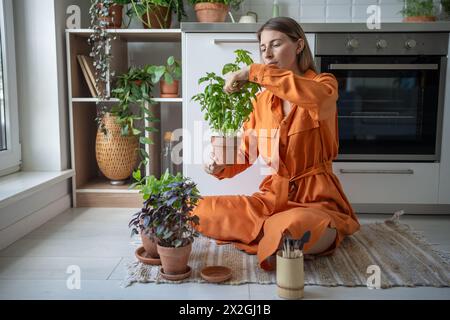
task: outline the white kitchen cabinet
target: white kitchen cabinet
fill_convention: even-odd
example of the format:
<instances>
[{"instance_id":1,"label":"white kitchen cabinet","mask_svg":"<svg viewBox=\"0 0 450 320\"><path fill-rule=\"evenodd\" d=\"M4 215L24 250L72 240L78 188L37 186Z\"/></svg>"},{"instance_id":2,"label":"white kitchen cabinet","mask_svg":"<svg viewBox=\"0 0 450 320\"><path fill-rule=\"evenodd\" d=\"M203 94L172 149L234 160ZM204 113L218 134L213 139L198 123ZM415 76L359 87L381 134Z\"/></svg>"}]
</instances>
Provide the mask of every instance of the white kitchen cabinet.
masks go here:
<instances>
[{"instance_id":1,"label":"white kitchen cabinet","mask_svg":"<svg viewBox=\"0 0 450 320\"><path fill-rule=\"evenodd\" d=\"M250 168L231 179L219 180L204 172L202 165L203 157L207 157L209 142L208 124L204 119L198 103L190 101L192 96L202 91L204 86L198 86L198 79L208 72L214 72L221 75L222 66L235 60L234 49L244 49L250 51L255 62L260 62L259 48L255 33L183 33L182 41L183 49L183 90L184 94L183 109L183 171L184 175L193 179L197 184L202 195L245 194L251 194L257 191L260 183L269 172L266 166L259 160ZM314 35L307 35L311 49L314 53Z\"/></svg>"},{"instance_id":2,"label":"white kitchen cabinet","mask_svg":"<svg viewBox=\"0 0 450 320\"><path fill-rule=\"evenodd\" d=\"M437 204L438 197L439 163L375 163L337 162L333 162L333 170L340 181L347 196L350 202L354 204L358 203L379 204L399 204L403 203L414 204Z\"/></svg>"}]
</instances>

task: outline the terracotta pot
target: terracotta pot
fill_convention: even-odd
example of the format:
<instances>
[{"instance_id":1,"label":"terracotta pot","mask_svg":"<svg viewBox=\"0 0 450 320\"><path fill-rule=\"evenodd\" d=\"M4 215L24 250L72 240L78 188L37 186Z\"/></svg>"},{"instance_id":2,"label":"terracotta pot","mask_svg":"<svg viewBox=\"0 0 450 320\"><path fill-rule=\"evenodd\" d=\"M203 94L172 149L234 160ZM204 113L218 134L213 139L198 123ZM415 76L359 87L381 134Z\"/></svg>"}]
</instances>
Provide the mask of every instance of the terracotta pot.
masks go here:
<instances>
[{"instance_id":1,"label":"terracotta pot","mask_svg":"<svg viewBox=\"0 0 450 320\"><path fill-rule=\"evenodd\" d=\"M164 269L164 273L169 275L182 274L186 273L187 269L187 265L192 248L192 244L182 247L175 248L171 247L163 247L158 244L157 249L160 256L162 267Z\"/></svg>"},{"instance_id":2,"label":"terracotta pot","mask_svg":"<svg viewBox=\"0 0 450 320\"><path fill-rule=\"evenodd\" d=\"M103 17L99 18L99 20L108 22L107 28L113 28L117 29L121 28L122 24L123 10L123 5L119 5L115 4L109 7L109 16L107 17ZM100 8L104 5L100 3L96 5L98 6L96 7Z\"/></svg>"},{"instance_id":3,"label":"terracotta pot","mask_svg":"<svg viewBox=\"0 0 450 320\"><path fill-rule=\"evenodd\" d=\"M99 126L96 138L96 145L95 149L97 162L100 170L107 178L111 180L111 184L117 185L122 184L129 178L137 164L138 158L139 138L131 134L127 136L121 136L121 126L116 123L116 117L106 113L102 120L106 130L106 135Z\"/></svg>"},{"instance_id":4,"label":"terracotta pot","mask_svg":"<svg viewBox=\"0 0 450 320\"><path fill-rule=\"evenodd\" d=\"M175 98L179 97L179 89L178 91L179 86L179 82L178 80L174 80L172 84L168 84L166 81L162 80L160 82L160 97L163 98Z\"/></svg>"},{"instance_id":5,"label":"terracotta pot","mask_svg":"<svg viewBox=\"0 0 450 320\"><path fill-rule=\"evenodd\" d=\"M140 86L141 85L143 81L141 80L135 80L134 83L138 86Z\"/></svg>"},{"instance_id":6,"label":"terracotta pot","mask_svg":"<svg viewBox=\"0 0 450 320\"><path fill-rule=\"evenodd\" d=\"M197 3L194 7L198 21L203 23L214 22L225 22L225 20L229 10L229 6L221 3L208 3Z\"/></svg>"},{"instance_id":7,"label":"terracotta pot","mask_svg":"<svg viewBox=\"0 0 450 320\"><path fill-rule=\"evenodd\" d=\"M159 29L170 28L171 24L172 17L172 13L169 7L159 6L155 5L149 7L148 12L144 13L142 17L144 29Z\"/></svg>"},{"instance_id":8,"label":"terracotta pot","mask_svg":"<svg viewBox=\"0 0 450 320\"><path fill-rule=\"evenodd\" d=\"M147 254L152 258L159 258L159 255L157 249L157 244L154 238L153 237L151 238L146 235L141 233L141 235L142 243Z\"/></svg>"},{"instance_id":9,"label":"terracotta pot","mask_svg":"<svg viewBox=\"0 0 450 320\"><path fill-rule=\"evenodd\" d=\"M232 137L216 136L211 136L211 143L213 148L213 152L218 159L217 164L221 165L226 164L231 164L244 163L239 155L239 149L241 142L241 138L236 136Z\"/></svg>"},{"instance_id":10,"label":"terracotta pot","mask_svg":"<svg viewBox=\"0 0 450 320\"><path fill-rule=\"evenodd\" d=\"M429 22L436 21L436 17L434 16L408 16L410 17L405 17L403 20L403 22Z\"/></svg>"}]
</instances>

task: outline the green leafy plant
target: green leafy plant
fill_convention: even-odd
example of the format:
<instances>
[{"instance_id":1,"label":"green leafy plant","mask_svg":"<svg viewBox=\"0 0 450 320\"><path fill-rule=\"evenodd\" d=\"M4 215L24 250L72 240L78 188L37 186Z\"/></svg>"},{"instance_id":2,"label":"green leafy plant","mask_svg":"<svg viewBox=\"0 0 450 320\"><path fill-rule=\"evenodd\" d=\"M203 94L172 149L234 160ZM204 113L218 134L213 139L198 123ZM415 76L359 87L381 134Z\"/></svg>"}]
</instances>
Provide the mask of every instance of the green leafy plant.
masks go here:
<instances>
[{"instance_id":1,"label":"green leafy plant","mask_svg":"<svg viewBox=\"0 0 450 320\"><path fill-rule=\"evenodd\" d=\"M213 3L221 3L226 5L230 5L230 7L234 10L239 10L241 3L245 0L189 0L192 5L194 5L198 3L202 3L206 2Z\"/></svg>"},{"instance_id":2,"label":"green leafy plant","mask_svg":"<svg viewBox=\"0 0 450 320\"><path fill-rule=\"evenodd\" d=\"M151 73L152 71L152 80L154 84L160 81L162 77L164 77L164 81L168 83L168 84L172 84L174 80L179 80L181 77L181 63L172 56L170 56L167 60L166 64L161 66L152 66Z\"/></svg>"},{"instance_id":3,"label":"green leafy plant","mask_svg":"<svg viewBox=\"0 0 450 320\"><path fill-rule=\"evenodd\" d=\"M167 15L169 15L173 12L177 14L178 21L182 21L183 17L186 17L183 0L130 0L131 5L131 9L127 13L130 19L134 16L143 23L148 24L142 19L142 15L151 13L155 8L155 6L160 6L169 8ZM163 26L163 21L159 21L160 28ZM163 19L167 20L168 16Z\"/></svg>"},{"instance_id":4,"label":"green leafy plant","mask_svg":"<svg viewBox=\"0 0 450 320\"><path fill-rule=\"evenodd\" d=\"M407 17L416 16L434 16L434 7L433 0L404 0L405 4L405 6L402 10L398 11L403 14L403 15Z\"/></svg>"},{"instance_id":5,"label":"green leafy plant","mask_svg":"<svg viewBox=\"0 0 450 320\"><path fill-rule=\"evenodd\" d=\"M160 121L148 110L148 105L156 104L152 99L151 91L153 87L151 65L147 65L142 68L130 67L126 73L117 77L115 87L112 91L113 96L119 99L120 103L111 110L112 113L118 116L118 121L121 125L123 135L128 135L130 131L135 135L141 135L142 131L133 124L138 120L146 119L148 123ZM148 164L149 156L145 148L140 148L140 152L142 159L140 166ZM140 137L140 144L153 144L153 141L148 137L144 135ZM135 114L130 107L133 103L139 105L139 113ZM156 127L145 127L144 131L148 133L157 131Z\"/></svg>"},{"instance_id":6,"label":"green leafy plant","mask_svg":"<svg viewBox=\"0 0 450 320\"><path fill-rule=\"evenodd\" d=\"M155 237L160 245L166 247L181 247L190 244L198 234L194 227L199 224L199 217L191 213L196 206L201 198L195 183L188 178L184 177L179 173L175 176L166 171L159 180L154 176L149 176L141 177L140 172L135 172L133 176L137 182L131 186L137 188L143 196L144 202L143 208L138 212L134 214L132 219L129 224L132 229L132 235L144 231L146 235Z\"/></svg>"},{"instance_id":7,"label":"green leafy plant","mask_svg":"<svg viewBox=\"0 0 450 320\"><path fill-rule=\"evenodd\" d=\"M210 128L216 132L224 136L233 135L241 128L243 124L248 118L253 109L252 99L256 99L256 95L260 88L258 84L250 82L245 83L239 92L228 94L223 91L225 80L223 77L217 75L213 72L208 72L205 77L199 79L198 84L208 83L203 92L193 96L192 100L200 103L202 112L204 112L204 119L209 122ZM229 63L224 66L222 70L222 75L239 70L243 64L248 66L253 63L250 53L245 50L239 49L235 51L236 57L234 63Z\"/></svg>"}]
</instances>

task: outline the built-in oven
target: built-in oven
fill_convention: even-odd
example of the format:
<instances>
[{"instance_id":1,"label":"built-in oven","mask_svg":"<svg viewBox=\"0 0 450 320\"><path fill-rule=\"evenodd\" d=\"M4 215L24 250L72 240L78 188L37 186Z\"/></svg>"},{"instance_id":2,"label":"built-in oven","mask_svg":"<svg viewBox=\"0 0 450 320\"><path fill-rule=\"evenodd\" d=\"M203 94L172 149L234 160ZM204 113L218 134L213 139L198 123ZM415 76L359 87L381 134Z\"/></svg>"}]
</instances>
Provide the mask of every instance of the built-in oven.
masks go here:
<instances>
[{"instance_id":1,"label":"built-in oven","mask_svg":"<svg viewBox=\"0 0 450 320\"><path fill-rule=\"evenodd\" d=\"M380 33L339 34L341 33L317 34L315 55L316 65L320 72L328 72L334 74L339 83L339 98L337 103L339 136L340 142L338 160L353 161L421 161L439 162L440 150L448 44L448 34L440 33Z\"/></svg>"}]
</instances>

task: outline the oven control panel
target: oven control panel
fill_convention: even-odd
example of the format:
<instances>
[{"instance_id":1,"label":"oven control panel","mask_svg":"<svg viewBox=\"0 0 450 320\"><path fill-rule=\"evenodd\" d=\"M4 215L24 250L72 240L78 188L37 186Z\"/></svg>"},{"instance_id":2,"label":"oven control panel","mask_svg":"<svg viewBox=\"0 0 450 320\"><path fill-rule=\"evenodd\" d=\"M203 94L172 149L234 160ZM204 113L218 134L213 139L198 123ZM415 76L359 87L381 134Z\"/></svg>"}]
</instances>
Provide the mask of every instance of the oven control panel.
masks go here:
<instances>
[{"instance_id":1,"label":"oven control panel","mask_svg":"<svg viewBox=\"0 0 450 320\"><path fill-rule=\"evenodd\" d=\"M316 48L315 55L410 55L447 55L449 37L447 33L318 33L316 36Z\"/></svg>"}]
</instances>

